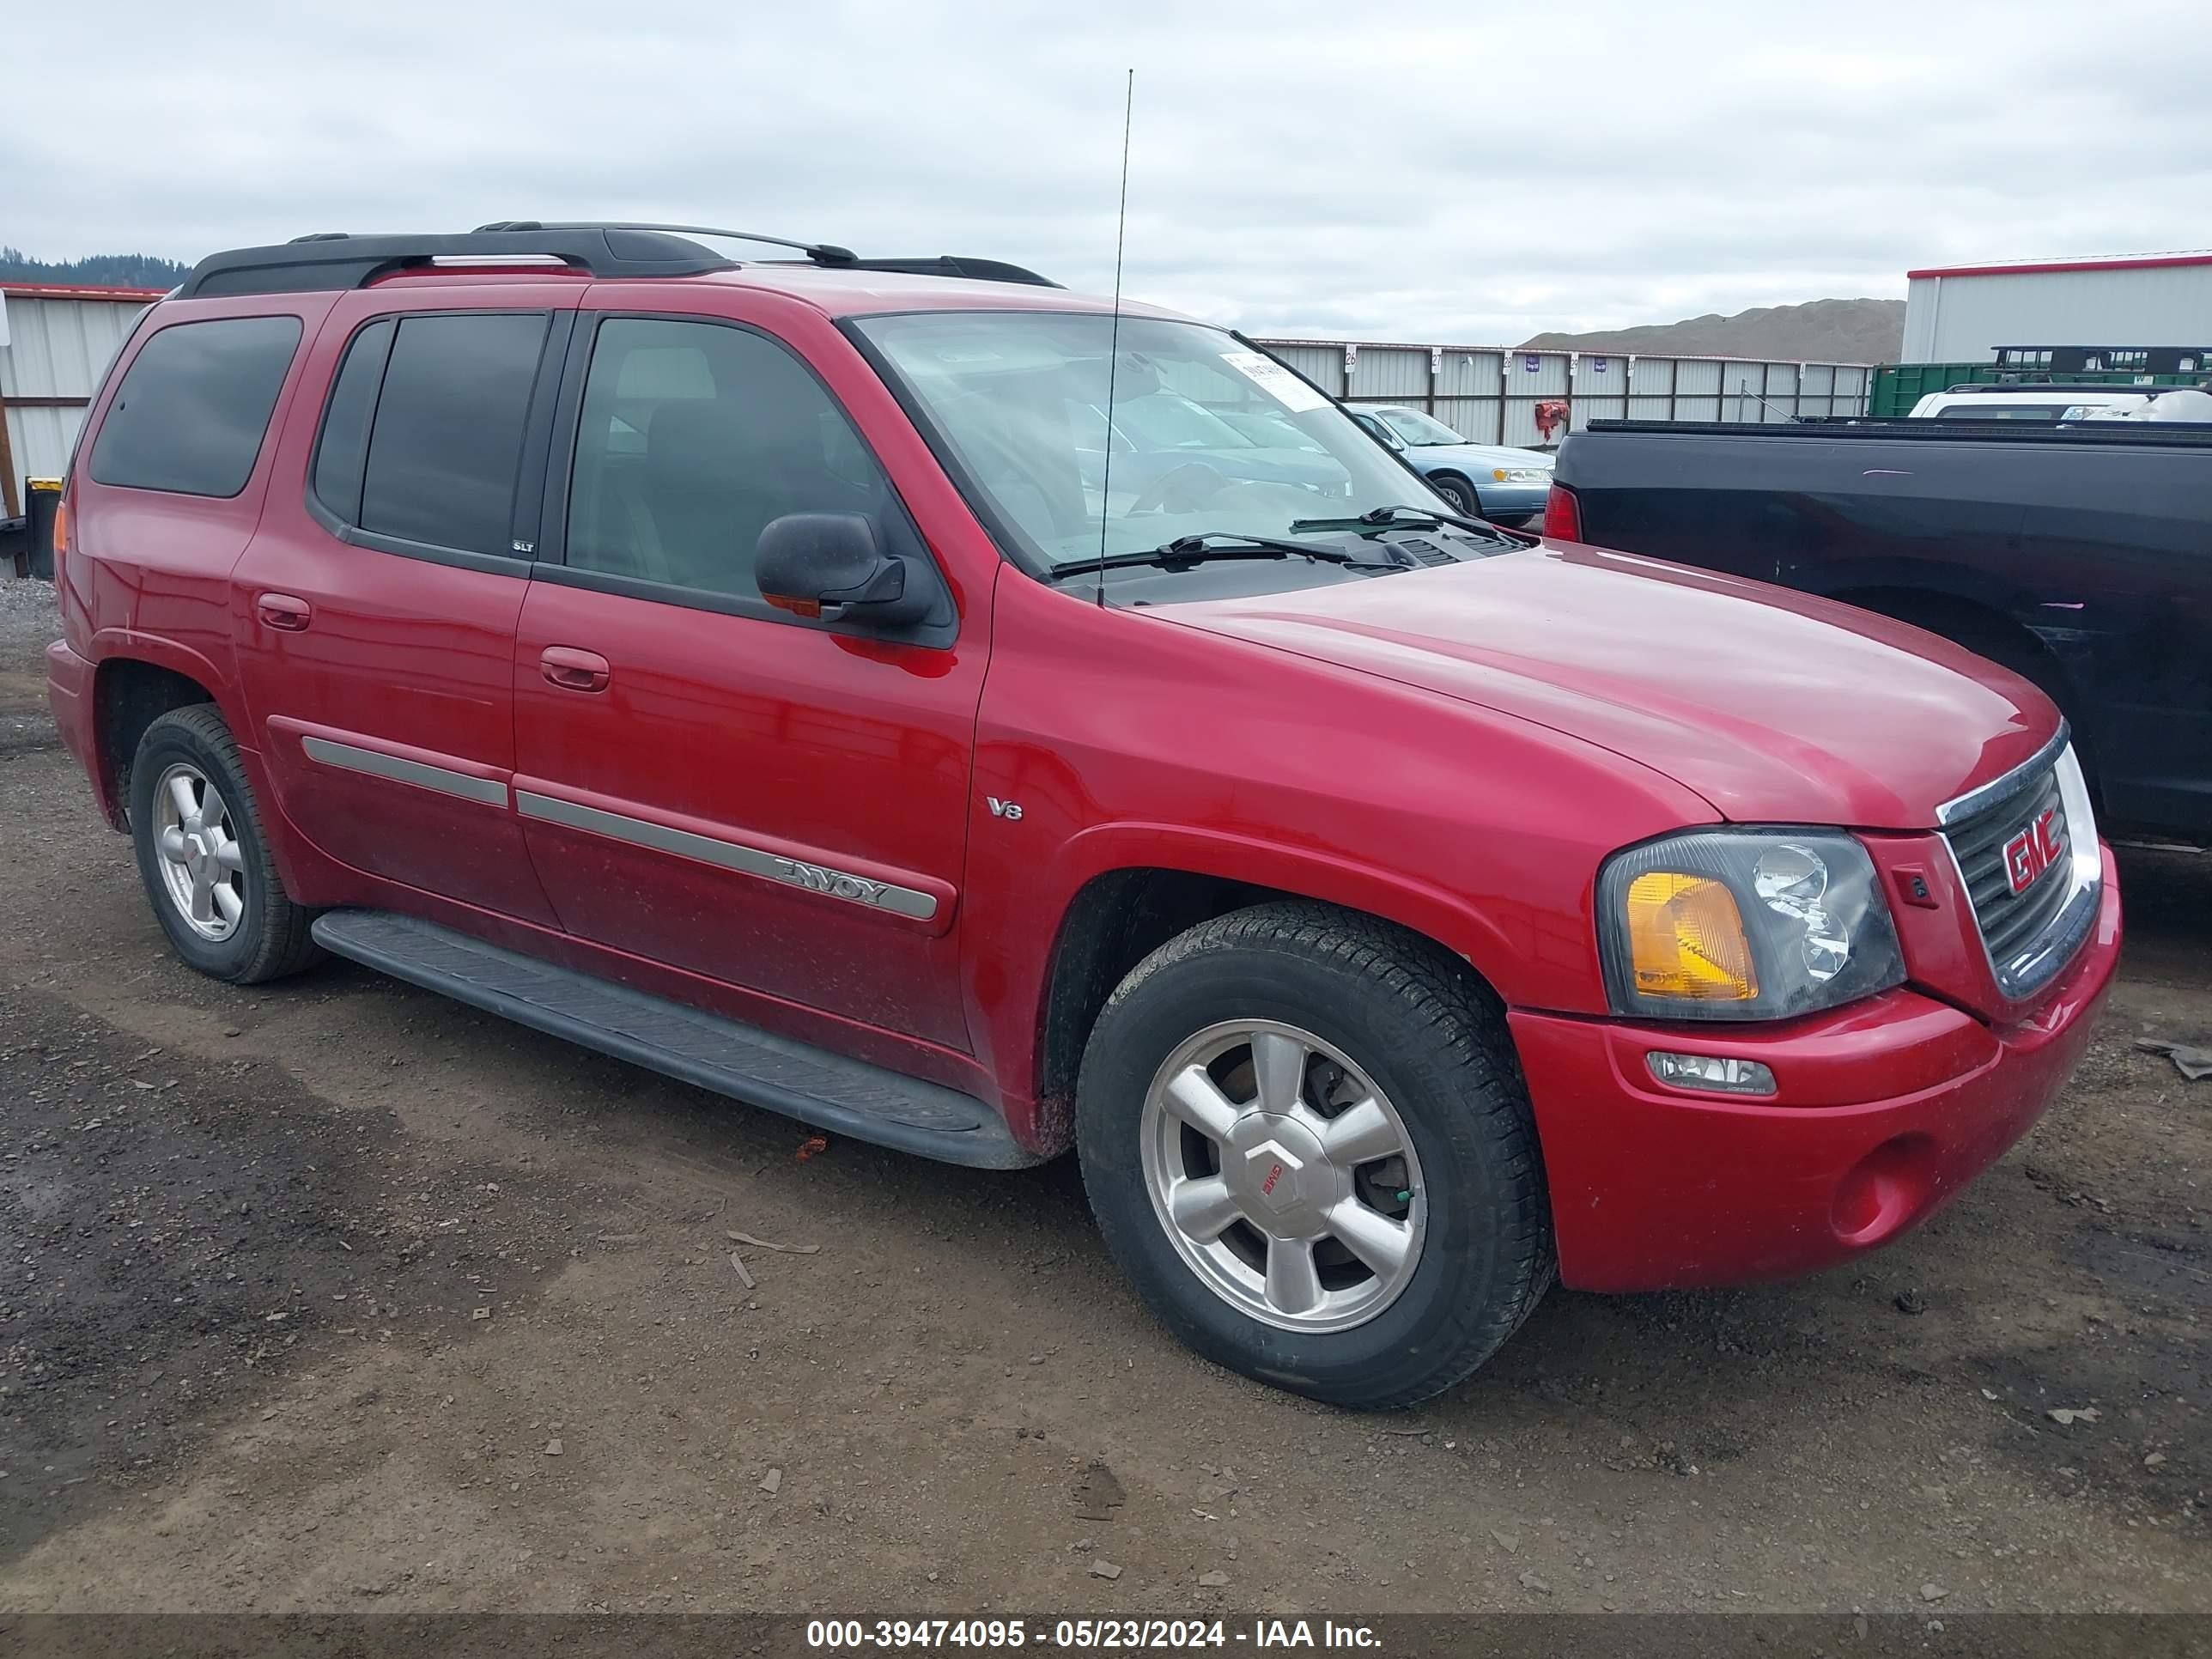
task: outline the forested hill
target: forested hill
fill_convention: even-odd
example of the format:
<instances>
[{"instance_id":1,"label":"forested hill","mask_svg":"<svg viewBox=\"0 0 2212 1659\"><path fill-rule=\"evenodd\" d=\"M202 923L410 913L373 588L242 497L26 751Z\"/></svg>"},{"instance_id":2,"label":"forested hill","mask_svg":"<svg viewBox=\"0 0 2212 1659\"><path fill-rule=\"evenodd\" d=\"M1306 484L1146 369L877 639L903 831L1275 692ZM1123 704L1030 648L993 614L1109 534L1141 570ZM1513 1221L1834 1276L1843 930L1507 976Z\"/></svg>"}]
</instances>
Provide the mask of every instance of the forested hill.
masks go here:
<instances>
[{"instance_id":1,"label":"forested hill","mask_svg":"<svg viewBox=\"0 0 2212 1659\"><path fill-rule=\"evenodd\" d=\"M145 254L96 255L70 261L46 261L33 258L18 248L0 246L0 282L130 287L165 289L176 286L191 270L185 264Z\"/></svg>"}]
</instances>

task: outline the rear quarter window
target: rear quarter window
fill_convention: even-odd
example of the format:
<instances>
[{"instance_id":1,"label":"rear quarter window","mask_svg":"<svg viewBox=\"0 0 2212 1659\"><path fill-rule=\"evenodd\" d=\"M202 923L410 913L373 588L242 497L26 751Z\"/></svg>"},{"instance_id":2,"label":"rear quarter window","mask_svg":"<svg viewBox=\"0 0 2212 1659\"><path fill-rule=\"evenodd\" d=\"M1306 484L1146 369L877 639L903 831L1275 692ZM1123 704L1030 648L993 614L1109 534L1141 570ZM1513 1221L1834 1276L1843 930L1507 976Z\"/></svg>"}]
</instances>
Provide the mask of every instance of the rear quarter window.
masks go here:
<instances>
[{"instance_id":1,"label":"rear quarter window","mask_svg":"<svg viewBox=\"0 0 2212 1659\"><path fill-rule=\"evenodd\" d=\"M175 324L152 335L135 356L104 418L89 460L90 477L99 483L208 497L235 497L252 475L278 395L302 334L296 316L270 316Z\"/></svg>"}]
</instances>

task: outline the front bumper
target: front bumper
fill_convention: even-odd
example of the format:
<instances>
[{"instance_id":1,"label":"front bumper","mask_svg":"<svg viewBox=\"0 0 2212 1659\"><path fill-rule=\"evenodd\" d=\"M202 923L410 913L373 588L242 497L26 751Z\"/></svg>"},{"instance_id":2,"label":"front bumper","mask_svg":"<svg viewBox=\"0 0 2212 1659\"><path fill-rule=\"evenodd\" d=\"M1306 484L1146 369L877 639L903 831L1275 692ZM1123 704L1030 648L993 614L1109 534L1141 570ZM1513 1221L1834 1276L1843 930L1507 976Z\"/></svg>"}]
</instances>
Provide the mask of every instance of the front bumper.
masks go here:
<instances>
[{"instance_id":1,"label":"front bumper","mask_svg":"<svg viewBox=\"0 0 2212 1659\"><path fill-rule=\"evenodd\" d=\"M1544 511L1549 484L1500 483L1479 477L1474 483L1484 516L1503 519L1522 519L1538 516Z\"/></svg>"},{"instance_id":2,"label":"front bumper","mask_svg":"<svg viewBox=\"0 0 2212 1659\"><path fill-rule=\"evenodd\" d=\"M2024 1135L2063 1085L2085 1048L2118 961L2121 931L2118 885L2108 847L2100 914L2089 941L2019 1023L1994 1026L1907 987L1778 1029L1664 1026L1515 1012L1510 1018L1536 1116L1550 1191L1562 1281L1573 1289L1619 1291L1685 1288L1796 1274L1838 1263L1883 1244L1931 1214ZM1758 1099L1672 1091L1652 1080L1644 1057L1651 1049L1687 1050L1761 1060L1775 1073L1779 1096Z\"/></svg>"}]
</instances>

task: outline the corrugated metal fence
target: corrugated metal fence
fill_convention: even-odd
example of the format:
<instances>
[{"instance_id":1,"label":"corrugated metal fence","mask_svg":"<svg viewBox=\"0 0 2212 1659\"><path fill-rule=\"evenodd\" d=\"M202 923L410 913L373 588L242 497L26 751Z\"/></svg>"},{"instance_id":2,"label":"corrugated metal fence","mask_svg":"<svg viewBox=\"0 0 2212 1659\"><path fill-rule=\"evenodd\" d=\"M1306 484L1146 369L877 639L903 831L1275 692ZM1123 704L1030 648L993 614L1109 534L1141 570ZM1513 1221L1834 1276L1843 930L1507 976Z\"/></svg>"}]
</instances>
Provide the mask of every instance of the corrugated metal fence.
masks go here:
<instances>
[{"instance_id":1,"label":"corrugated metal fence","mask_svg":"<svg viewBox=\"0 0 2212 1659\"><path fill-rule=\"evenodd\" d=\"M1660 356L1615 356L1597 354L1387 343L1272 339L1257 341L1333 395L1354 402L1395 402L1423 408L1471 441L1541 447L1594 419L1786 421L1793 416L1863 414L1866 410L1872 369L1867 365ZM0 403L5 405L5 434L0 434L0 505L9 516L20 510L22 478L59 476L99 378L154 292L126 289L70 288L0 285ZM1547 438L1539 422L1540 405L1565 406Z\"/></svg>"},{"instance_id":2,"label":"corrugated metal fence","mask_svg":"<svg viewBox=\"0 0 2212 1659\"><path fill-rule=\"evenodd\" d=\"M4 428L0 428L0 507L9 517L23 510L20 493L23 478L60 477L98 381L144 307L160 295L151 290L8 284L0 284L0 407L4 407Z\"/></svg>"},{"instance_id":3,"label":"corrugated metal fence","mask_svg":"<svg viewBox=\"0 0 2212 1659\"><path fill-rule=\"evenodd\" d=\"M1869 365L1658 356L1622 356L1552 350L1359 342L1271 339L1255 341L1330 393L1351 402L1395 402L1424 409L1472 441L1529 447L1553 444L1593 419L1783 422L1799 416L1864 414L1871 372ZM1540 404L1566 405L1547 439L1541 431Z\"/></svg>"}]
</instances>

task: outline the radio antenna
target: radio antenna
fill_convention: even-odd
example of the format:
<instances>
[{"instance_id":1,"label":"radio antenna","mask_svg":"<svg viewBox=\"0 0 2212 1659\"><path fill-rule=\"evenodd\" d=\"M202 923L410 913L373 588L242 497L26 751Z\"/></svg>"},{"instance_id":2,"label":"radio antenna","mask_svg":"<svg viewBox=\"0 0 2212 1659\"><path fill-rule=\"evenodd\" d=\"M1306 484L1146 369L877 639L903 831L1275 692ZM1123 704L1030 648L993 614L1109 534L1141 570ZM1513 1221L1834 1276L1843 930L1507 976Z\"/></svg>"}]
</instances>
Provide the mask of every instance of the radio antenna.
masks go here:
<instances>
[{"instance_id":1,"label":"radio antenna","mask_svg":"<svg viewBox=\"0 0 2212 1659\"><path fill-rule=\"evenodd\" d=\"M1105 410L1104 458L1102 469L1101 520L1095 600L1099 608L1105 607L1104 595L1111 463L1114 448L1115 391L1118 368L1118 332L1121 308L1131 126L1133 104L1133 70L1127 70L1125 94L1124 139L1116 233L1116 252L1109 336L1109 374Z\"/></svg>"}]
</instances>

